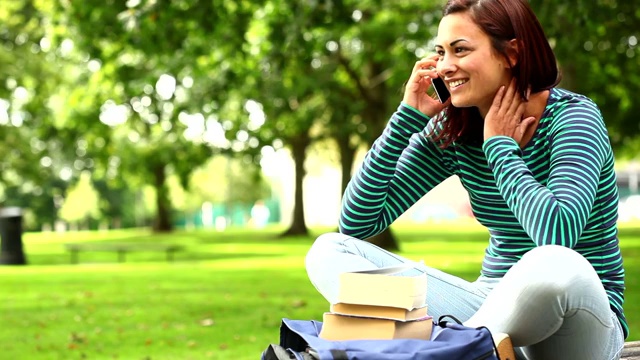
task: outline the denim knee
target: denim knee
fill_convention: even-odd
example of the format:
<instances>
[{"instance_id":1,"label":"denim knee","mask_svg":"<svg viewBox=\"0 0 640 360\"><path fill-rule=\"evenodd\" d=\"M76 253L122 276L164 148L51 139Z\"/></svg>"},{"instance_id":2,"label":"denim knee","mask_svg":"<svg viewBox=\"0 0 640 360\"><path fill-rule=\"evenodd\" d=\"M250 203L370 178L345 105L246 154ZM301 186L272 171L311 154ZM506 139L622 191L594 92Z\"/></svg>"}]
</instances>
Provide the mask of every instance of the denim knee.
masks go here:
<instances>
[{"instance_id":1,"label":"denim knee","mask_svg":"<svg viewBox=\"0 0 640 360\"><path fill-rule=\"evenodd\" d=\"M344 239L345 235L338 233L326 233L319 236L314 242L310 248L307 252L305 259L305 263L308 267L309 264L316 261L324 261L326 256L331 253L336 252L339 245Z\"/></svg>"},{"instance_id":2,"label":"denim knee","mask_svg":"<svg viewBox=\"0 0 640 360\"><path fill-rule=\"evenodd\" d=\"M538 299L549 296L553 298L557 298L566 294L571 289L591 282L598 285L600 284L599 278L592 265L580 254L572 249L563 246L555 245L548 245L539 247L533 249L524 255L521 259L514 267L524 270L527 274L527 287L523 290L533 292Z\"/></svg>"}]
</instances>

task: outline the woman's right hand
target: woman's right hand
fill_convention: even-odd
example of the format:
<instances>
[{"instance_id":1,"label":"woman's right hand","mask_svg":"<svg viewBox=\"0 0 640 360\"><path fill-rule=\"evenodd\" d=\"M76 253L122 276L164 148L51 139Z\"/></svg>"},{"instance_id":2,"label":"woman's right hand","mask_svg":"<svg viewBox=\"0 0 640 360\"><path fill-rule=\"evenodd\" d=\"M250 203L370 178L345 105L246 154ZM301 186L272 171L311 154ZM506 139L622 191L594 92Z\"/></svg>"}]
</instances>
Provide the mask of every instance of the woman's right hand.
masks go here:
<instances>
[{"instance_id":1,"label":"woman's right hand","mask_svg":"<svg viewBox=\"0 0 640 360\"><path fill-rule=\"evenodd\" d=\"M418 110L427 116L432 117L442 111L446 106L450 104L450 99L444 104L440 103L439 100L432 98L427 92L432 82L432 78L438 77L436 66L438 55L433 55L416 62L409 80L406 85L403 100L404 103Z\"/></svg>"}]
</instances>

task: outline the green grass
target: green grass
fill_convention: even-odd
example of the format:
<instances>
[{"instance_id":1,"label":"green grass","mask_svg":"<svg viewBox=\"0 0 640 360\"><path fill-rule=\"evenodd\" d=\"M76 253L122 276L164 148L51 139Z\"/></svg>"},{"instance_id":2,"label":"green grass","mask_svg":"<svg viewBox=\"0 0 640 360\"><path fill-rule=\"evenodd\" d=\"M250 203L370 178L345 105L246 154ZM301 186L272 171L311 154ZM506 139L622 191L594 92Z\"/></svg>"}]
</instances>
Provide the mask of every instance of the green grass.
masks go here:
<instances>
[{"instance_id":1,"label":"green grass","mask_svg":"<svg viewBox=\"0 0 640 360\"><path fill-rule=\"evenodd\" d=\"M270 343L278 341L278 329L281 318L319 319L328 306L307 279L303 264L304 255L314 238L326 229L317 229L310 237L281 240L274 237L279 228L265 231L231 230L223 233L209 232L185 232L154 236L139 230L100 232L25 234L23 239L29 266L0 266L0 326L1 359L258 359L261 351ZM456 228L456 232L447 230L450 226L395 228L403 250L401 254L471 280L477 275L486 241L486 232L476 227ZM162 253L134 253L127 255L127 262L121 264L114 253L80 253L80 265L71 265L62 245L66 242L97 241L123 241L154 241L180 243L186 246L186 251L177 254L174 263L167 263ZM640 287L637 276L640 272L640 227L620 230L627 274L626 312L632 327L631 340L640 338Z\"/></svg>"}]
</instances>

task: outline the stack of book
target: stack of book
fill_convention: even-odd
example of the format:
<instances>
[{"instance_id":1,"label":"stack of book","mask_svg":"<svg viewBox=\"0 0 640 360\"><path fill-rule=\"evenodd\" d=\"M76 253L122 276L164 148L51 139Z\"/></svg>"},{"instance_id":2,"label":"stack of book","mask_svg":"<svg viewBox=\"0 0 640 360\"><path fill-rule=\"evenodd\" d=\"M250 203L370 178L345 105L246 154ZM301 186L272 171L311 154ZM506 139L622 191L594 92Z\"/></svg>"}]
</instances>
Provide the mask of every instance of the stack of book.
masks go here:
<instances>
[{"instance_id":1,"label":"stack of book","mask_svg":"<svg viewBox=\"0 0 640 360\"><path fill-rule=\"evenodd\" d=\"M329 340L382 339L413 338L430 340L433 323L431 318L427 313L428 308L425 302L427 287L426 274L415 276L398 276L402 271L407 270L408 266L402 266L368 271L352 272L340 274L338 297L330 306L330 311L323 314L323 324L319 337Z\"/></svg>"}]
</instances>

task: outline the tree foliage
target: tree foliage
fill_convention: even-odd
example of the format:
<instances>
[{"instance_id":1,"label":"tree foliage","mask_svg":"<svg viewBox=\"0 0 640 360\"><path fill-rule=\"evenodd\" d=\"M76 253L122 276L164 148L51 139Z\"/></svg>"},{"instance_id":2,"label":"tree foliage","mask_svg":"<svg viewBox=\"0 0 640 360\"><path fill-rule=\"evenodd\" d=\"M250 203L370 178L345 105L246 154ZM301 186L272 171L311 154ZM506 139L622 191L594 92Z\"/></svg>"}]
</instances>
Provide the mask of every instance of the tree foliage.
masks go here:
<instances>
[{"instance_id":1,"label":"tree foliage","mask_svg":"<svg viewBox=\"0 0 640 360\"><path fill-rule=\"evenodd\" d=\"M155 187L158 229L170 229L172 209L190 203L171 204L169 180L176 178L184 189L203 178L197 170L219 154L232 157L249 173L259 164L263 147L288 148L296 166L295 210L290 233L306 233L302 188L307 149L314 141L332 138L340 150L344 185L349 180L356 147L372 145L401 99L403 86L415 61L431 52L443 1L388 0L289 1L281 0L229 1L205 0L95 0L77 1L13 0L0 8L0 153L0 182L5 204L30 204L48 219L57 217L56 198L64 197L83 171L91 171L95 188L106 201L100 202L101 212L111 217L132 217L126 203L137 200L136 188ZM632 156L640 150L639 127L635 117L640 105L633 97L640 88L639 62L640 12L631 1L607 0L565 2L542 0L531 3L552 43L564 76L562 86L593 98L602 110L618 156ZM201 196L214 198L201 183L192 189ZM383 245L390 248L397 246L391 236ZM241 189L234 197L246 195Z\"/></svg>"},{"instance_id":2,"label":"tree foliage","mask_svg":"<svg viewBox=\"0 0 640 360\"><path fill-rule=\"evenodd\" d=\"M230 80L224 73L210 75L210 69L221 64L230 46L240 46L247 17L251 15L250 8L226 2L196 1L130 1L126 2L110 1L60 2L58 19L68 27L73 38L91 59L99 62L101 76L111 81L114 86L93 104L93 109L75 120L95 124L96 115L111 128L109 132L112 145L108 165L121 180L138 185L150 184L155 187L157 196L156 207L158 211L156 230L171 230L171 202L168 195L167 178L173 174L177 175L183 186L188 187L188 180L193 170L204 163L215 152L211 138L215 136L216 110L221 99L210 95ZM217 25L215 20L222 20L226 26ZM95 109L102 109L97 115Z\"/></svg>"},{"instance_id":3,"label":"tree foliage","mask_svg":"<svg viewBox=\"0 0 640 360\"><path fill-rule=\"evenodd\" d=\"M640 133L637 116L640 111L640 103L634 99L640 88L640 75L637 70L640 66L640 12L635 2L613 0L579 1L569 3L546 0L532 3L533 10L538 14L557 55L564 78L561 85L591 97L601 108L618 157L635 157L640 147L638 140Z\"/></svg>"}]
</instances>

